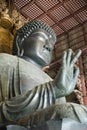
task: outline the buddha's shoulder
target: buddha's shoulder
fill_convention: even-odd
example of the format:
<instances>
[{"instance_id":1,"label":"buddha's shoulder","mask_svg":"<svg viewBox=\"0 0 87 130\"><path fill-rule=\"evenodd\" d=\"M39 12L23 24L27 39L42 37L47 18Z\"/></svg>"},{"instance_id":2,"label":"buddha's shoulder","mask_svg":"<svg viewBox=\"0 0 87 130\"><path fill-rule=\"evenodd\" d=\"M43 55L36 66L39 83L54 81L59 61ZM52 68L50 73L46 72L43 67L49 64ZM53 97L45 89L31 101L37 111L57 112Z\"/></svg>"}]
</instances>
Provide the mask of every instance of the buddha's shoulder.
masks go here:
<instances>
[{"instance_id":1,"label":"buddha's shoulder","mask_svg":"<svg viewBox=\"0 0 87 130\"><path fill-rule=\"evenodd\" d=\"M17 63L17 58L18 60L17 56L14 56L10 54L4 53L0 53L0 66L4 65L5 66L11 65L9 66L14 65L14 67Z\"/></svg>"},{"instance_id":2,"label":"buddha's shoulder","mask_svg":"<svg viewBox=\"0 0 87 130\"><path fill-rule=\"evenodd\" d=\"M6 65L5 64L9 65L13 66L11 65L15 66L18 62L22 64L23 65L24 64L28 64L28 62L21 58L20 57L9 54L5 53L0 53L0 66L2 64Z\"/></svg>"},{"instance_id":3,"label":"buddha's shoulder","mask_svg":"<svg viewBox=\"0 0 87 130\"><path fill-rule=\"evenodd\" d=\"M0 58L4 58L7 57L5 58L12 57L16 57L10 54L4 53L0 53Z\"/></svg>"}]
</instances>

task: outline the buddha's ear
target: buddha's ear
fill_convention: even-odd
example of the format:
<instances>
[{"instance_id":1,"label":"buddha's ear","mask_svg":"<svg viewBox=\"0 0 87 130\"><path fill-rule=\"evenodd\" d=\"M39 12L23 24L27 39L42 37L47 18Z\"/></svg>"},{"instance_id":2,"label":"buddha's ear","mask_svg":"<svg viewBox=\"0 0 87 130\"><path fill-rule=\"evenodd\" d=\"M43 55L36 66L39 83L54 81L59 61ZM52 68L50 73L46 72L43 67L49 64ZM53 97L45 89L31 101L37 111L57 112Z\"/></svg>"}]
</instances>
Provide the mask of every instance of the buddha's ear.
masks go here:
<instances>
[{"instance_id":1,"label":"buddha's ear","mask_svg":"<svg viewBox=\"0 0 87 130\"><path fill-rule=\"evenodd\" d=\"M24 54L24 50L23 47L20 51L20 52L19 56L23 56Z\"/></svg>"},{"instance_id":2,"label":"buddha's ear","mask_svg":"<svg viewBox=\"0 0 87 130\"><path fill-rule=\"evenodd\" d=\"M23 38L23 34L20 34L16 35L16 36L14 40L13 49L13 54L20 56L21 54L22 46Z\"/></svg>"},{"instance_id":3,"label":"buddha's ear","mask_svg":"<svg viewBox=\"0 0 87 130\"><path fill-rule=\"evenodd\" d=\"M21 40L19 36L16 36L16 41L15 42L17 50L17 55L20 56L20 52L21 48L19 47L21 47L20 43L21 45Z\"/></svg>"}]
</instances>

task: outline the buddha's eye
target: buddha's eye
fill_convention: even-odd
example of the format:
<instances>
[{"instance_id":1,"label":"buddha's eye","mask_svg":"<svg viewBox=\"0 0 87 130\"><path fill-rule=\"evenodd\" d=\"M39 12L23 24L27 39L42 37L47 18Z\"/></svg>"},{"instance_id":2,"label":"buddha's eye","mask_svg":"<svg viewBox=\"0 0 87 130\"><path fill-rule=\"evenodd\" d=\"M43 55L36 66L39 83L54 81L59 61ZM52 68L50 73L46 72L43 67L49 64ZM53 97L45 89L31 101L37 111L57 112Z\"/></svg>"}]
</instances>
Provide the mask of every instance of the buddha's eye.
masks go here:
<instances>
[{"instance_id":1,"label":"buddha's eye","mask_svg":"<svg viewBox=\"0 0 87 130\"><path fill-rule=\"evenodd\" d=\"M46 45L44 45L43 48L44 48L50 52L52 50Z\"/></svg>"}]
</instances>

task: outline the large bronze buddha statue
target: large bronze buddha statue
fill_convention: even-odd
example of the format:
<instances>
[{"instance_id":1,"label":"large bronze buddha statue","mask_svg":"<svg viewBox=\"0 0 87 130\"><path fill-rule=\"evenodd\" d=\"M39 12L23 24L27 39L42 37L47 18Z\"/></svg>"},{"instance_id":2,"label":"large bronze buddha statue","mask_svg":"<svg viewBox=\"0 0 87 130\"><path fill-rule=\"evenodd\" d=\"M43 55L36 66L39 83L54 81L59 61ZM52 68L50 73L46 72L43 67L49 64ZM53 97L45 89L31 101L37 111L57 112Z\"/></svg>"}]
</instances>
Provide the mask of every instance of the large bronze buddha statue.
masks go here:
<instances>
[{"instance_id":1,"label":"large bronze buddha statue","mask_svg":"<svg viewBox=\"0 0 87 130\"><path fill-rule=\"evenodd\" d=\"M31 21L18 30L17 32L14 40L13 53L15 56L7 54L0 54L0 90L1 88L0 99L1 102L0 107L0 126L13 125L18 125L28 127L36 127L41 125L45 122L51 120L55 120L59 121L64 118L77 121L78 122L87 124L87 107L77 104L64 102L60 104L55 103L56 99L67 96L68 95L74 90L78 77L79 73L79 68L74 68L74 65L77 61L81 53L80 49L75 56L70 48L67 52L65 51L63 55L61 68L60 68L59 72L54 80L49 77L46 73L42 71L42 68L47 65L50 64L52 56L52 52L56 41L56 36L53 30L46 24L40 21Z\"/></svg>"}]
</instances>

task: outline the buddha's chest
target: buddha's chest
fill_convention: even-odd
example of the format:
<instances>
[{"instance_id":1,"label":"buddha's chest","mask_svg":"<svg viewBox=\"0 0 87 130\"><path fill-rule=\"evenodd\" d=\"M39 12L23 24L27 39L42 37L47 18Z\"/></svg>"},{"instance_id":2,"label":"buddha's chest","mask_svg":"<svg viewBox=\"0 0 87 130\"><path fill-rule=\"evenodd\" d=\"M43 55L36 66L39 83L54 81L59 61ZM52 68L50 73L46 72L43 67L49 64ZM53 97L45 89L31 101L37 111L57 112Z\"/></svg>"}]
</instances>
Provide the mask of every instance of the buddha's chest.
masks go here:
<instances>
[{"instance_id":1,"label":"buddha's chest","mask_svg":"<svg viewBox=\"0 0 87 130\"><path fill-rule=\"evenodd\" d=\"M50 81L52 80L49 76L42 71L36 70L33 69L35 68L30 68L32 69L27 69L27 73L22 72L20 73L20 77L21 91L23 93L34 88L35 87Z\"/></svg>"}]
</instances>

